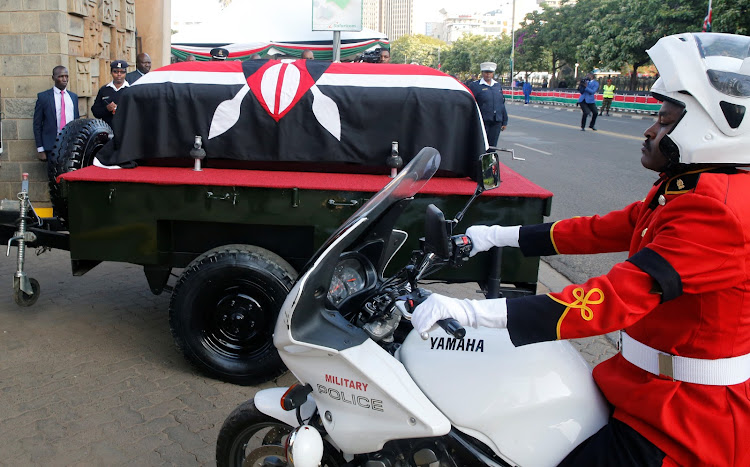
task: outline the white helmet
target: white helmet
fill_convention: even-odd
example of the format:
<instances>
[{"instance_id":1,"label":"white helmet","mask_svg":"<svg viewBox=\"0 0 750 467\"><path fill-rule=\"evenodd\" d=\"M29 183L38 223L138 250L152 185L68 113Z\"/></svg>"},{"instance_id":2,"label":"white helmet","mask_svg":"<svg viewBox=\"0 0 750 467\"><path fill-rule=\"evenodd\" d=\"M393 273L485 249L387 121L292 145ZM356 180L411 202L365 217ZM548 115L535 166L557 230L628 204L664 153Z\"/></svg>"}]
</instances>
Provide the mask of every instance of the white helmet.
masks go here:
<instances>
[{"instance_id":1,"label":"white helmet","mask_svg":"<svg viewBox=\"0 0 750 467\"><path fill-rule=\"evenodd\" d=\"M679 162L684 164L701 163L719 163L750 164L750 117L745 118L747 108L750 104L750 37L729 34L707 33L687 33L663 37L647 52L660 73L660 77L650 91L657 99L670 101L685 107L685 114L663 142L672 141L679 151Z\"/></svg>"}]
</instances>

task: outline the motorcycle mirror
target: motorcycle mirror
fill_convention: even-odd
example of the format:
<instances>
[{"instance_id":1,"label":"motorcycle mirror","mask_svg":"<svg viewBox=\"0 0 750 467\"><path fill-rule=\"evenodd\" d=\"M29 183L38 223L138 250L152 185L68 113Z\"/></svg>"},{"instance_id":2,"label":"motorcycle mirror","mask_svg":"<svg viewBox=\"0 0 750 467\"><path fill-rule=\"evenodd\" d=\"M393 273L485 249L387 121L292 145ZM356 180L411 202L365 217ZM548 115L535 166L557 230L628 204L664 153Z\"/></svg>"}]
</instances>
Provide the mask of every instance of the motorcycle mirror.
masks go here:
<instances>
[{"instance_id":1,"label":"motorcycle mirror","mask_svg":"<svg viewBox=\"0 0 750 467\"><path fill-rule=\"evenodd\" d=\"M464 207L451 222L453 226L459 223L462 219L465 213L476 197L485 191L497 188L501 184L499 162L499 152L508 152L515 161L520 159L515 157L513 149L506 149L490 147L490 152L480 155L478 159L477 168L478 174L477 176L478 184L474 194L468 201Z\"/></svg>"},{"instance_id":2,"label":"motorcycle mirror","mask_svg":"<svg viewBox=\"0 0 750 467\"><path fill-rule=\"evenodd\" d=\"M432 252L441 258L446 259L450 257L450 237L443 212L432 203L427 207L425 219L425 245L428 252Z\"/></svg>"},{"instance_id":3,"label":"motorcycle mirror","mask_svg":"<svg viewBox=\"0 0 750 467\"><path fill-rule=\"evenodd\" d=\"M478 166L479 172L478 181L482 191L490 190L498 187L500 183L499 163L498 152L491 152L480 155Z\"/></svg>"}]
</instances>

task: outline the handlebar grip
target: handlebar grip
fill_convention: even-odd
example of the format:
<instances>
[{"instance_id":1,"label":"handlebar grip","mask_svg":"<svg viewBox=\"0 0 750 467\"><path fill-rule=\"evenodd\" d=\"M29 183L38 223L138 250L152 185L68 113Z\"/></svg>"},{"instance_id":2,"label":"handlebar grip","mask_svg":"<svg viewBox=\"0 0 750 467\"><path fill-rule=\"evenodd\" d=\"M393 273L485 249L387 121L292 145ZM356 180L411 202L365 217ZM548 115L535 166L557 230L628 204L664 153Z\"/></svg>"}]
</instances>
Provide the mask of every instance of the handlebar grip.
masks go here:
<instances>
[{"instance_id":1,"label":"handlebar grip","mask_svg":"<svg viewBox=\"0 0 750 467\"><path fill-rule=\"evenodd\" d=\"M437 321L437 324L450 335L458 339L463 339L466 334L466 330L462 327L458 321L452 318L448 318Z\"/></svg>"}]
</instances>

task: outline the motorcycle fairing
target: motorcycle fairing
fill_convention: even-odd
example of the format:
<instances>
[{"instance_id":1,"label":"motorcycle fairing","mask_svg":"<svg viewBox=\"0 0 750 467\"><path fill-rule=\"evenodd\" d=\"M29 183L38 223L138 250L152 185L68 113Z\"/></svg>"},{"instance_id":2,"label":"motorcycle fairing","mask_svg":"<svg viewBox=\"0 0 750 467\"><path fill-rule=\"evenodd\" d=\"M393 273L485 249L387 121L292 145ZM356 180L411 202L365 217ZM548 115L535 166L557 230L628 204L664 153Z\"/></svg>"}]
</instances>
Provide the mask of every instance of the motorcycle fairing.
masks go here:
<instances>
[{"instance_id":1,"label":"motorcycle fairing","mask_svg":"<svg viewBox=\"0 0 750 467\"><path fill-rule=\"evenodd\" d=\"M397 355L413 379L426 395L451 422L455 428L483 442L499 455L515 465L534 466L555 466L576 446L600 429L607 422L608 412L606 402L593 381L590 366L568 341L557 341L514 347L506 329L467 328L463 346L440 329L430 333L430 340L422 340L416 332L410 333Z\"/></svg>"},{"instance_id":2,"label":"motorcycle fairing","mask_svg":"<svg viewBox=\"0 0 750 467\"><path fill-rule=\"evenodd\" d=\"M400 362L369 338L363 344L340 351L313 347L294 342L287 331L283 337L276 336L275 341L284 362L301 382L311 384L314 390L311 396L315 401L328 436L344 452L350 454L366 453L379 451L389 440L432 437L446 435L451 429L450 422L421 391ZM343 378L360 383L352 385L343 384ZM362 436L363 420L366 424L366 436Z\"/></svg>"}]
</instances>

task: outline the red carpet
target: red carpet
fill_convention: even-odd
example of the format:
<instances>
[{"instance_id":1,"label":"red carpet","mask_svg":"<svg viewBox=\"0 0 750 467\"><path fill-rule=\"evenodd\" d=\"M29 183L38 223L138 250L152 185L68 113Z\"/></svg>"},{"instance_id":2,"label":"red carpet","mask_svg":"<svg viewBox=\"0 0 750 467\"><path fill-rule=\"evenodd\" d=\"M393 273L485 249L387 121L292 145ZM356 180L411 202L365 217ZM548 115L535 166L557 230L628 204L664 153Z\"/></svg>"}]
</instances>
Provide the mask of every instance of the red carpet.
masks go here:
<instances>
[{"instance_id":1,"label":"red carpet","mask_svg":"<svg viewBox=\"0 0 750 467\"><path fill-rule=\"evenodd\" d=\"M353 191L358 192L377 192L391 180L383 175L328 173L219 169L205 169L199 172L193 171L192 168L139 166L133 169L106 169L90 166L82 169L64 174L60 177L68 181L140 183L162 185L191 185L230 186L314 190ZM483 196L511 196L541 198L548 198L552 196L551 192L536 185L505 166L501 166L501 176L502 182L497 189L486 192ZM419 193L441 195L472 195L477 184L468 178L447 178L441 177L432 179Z\"/></svg>"}]
</instances>

